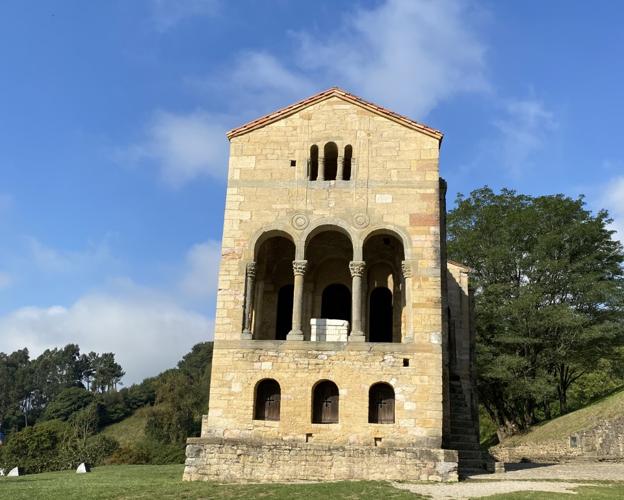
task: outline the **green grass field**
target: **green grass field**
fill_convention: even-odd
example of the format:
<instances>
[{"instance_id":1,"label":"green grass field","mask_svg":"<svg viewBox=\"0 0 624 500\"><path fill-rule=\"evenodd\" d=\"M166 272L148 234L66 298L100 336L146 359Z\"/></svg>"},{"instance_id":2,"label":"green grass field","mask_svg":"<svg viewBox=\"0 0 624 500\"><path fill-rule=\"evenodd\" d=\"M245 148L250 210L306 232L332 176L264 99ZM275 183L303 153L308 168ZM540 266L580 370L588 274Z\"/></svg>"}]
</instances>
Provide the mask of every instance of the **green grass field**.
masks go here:
<instances>
[{"instance_id":1,"label":"green grass field","mask_svg":"<svg viewBox=\"0 0 624 500\"><path fill-rule=\"evenodd\" d=\"M588 406L531 428L529 432L511 437L504 441L503 446L516 446L524 444L538 444L551 441L567 441L570 435L576 432L590 429L602 421L624 415L624 388Z\"/></svg>"},{"instance_id":2,"label":"green grass field","mask_svg":"<svg viewBox=\"0 0 624 500\"><path fill-rule=\"evenodd\" d=\"M377 498L392 499L414 499L419 497L404 491L398 490L383 482L344 482L316 484L270 485L221 485L203 482L182 482L183 465L167 465L163 466L149 465L126 465L124 466L104 466L96 468L89 474L79 475L72 471L28 475L17 478L0 478L0 499L22 500L45 499L79 500L108 499L247 499L255 498L282 499L305 498L309 500Z\"/></svg>"},{"instance_id":3,"label":"green grass field","mask_svg":"<svg viewBox=\"0 0 624 500\"><path fill-rule=\"evenodd\" d=\"M143 407L135 411L132 415L117 423L108 426L102 430L103 434L118 441L120 445L126 447L137 443L145 437L145 426L149 409L148 407Z\"/></svg>"},{"instance_id":4,"label":"green grass field","mask_svg":"<svg viewBox=\"0 0 624 500\"><path fill-rule=\"evenodd\" d=\"M288 499L303 498L307 500L324 499L422 499L423 497L395 488L384 482L365 481L294 484L221 485L203 482L182 482L183 465L154 465L98 466L91 474L78 475L72 471L28 475L17 478L0 478L0 499L23 500L124 499ZM593 499L602 500L624 498L624 483L598 483L593 485L579 488L575 499ZM570 495L562 494L528 492L486 498L497 499L570 500Z\"/></svg>"}]
</instances>

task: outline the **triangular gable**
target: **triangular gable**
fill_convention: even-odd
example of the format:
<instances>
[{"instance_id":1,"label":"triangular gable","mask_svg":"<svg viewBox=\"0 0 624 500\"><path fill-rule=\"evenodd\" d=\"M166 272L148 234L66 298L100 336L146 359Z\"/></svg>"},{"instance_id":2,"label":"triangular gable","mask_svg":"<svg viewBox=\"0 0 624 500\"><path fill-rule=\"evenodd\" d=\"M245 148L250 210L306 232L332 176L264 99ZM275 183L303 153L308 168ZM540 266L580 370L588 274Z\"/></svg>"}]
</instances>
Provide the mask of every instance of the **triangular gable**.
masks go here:
<instances>
[{"instance_id":1,"label":"triangular gable","mask_svg":"<svg viewBox=\"0 0 624 500\"><path fill-rule=\"evenodd\" d=\"M228 139L242 135L270 124L300 111L312 105L333 97L337 97L348 102L407 127L421 132L434 138L441 141L443 137L443 133L426 125L419 123L373 103L364 100L337 87L333 87L327 90L254 120L234 129L231 130L226 134Z\"/></svg>"}]
</instances>

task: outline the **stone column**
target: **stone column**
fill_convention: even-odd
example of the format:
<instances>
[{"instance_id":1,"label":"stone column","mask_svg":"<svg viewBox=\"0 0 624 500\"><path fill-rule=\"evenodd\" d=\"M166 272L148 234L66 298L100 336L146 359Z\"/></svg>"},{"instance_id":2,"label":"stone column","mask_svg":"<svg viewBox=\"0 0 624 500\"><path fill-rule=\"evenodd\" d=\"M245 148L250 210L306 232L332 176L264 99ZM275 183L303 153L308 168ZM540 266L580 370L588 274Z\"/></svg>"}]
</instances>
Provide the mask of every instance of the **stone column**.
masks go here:
<instances>
[{"instance_id":1,"label":"stone column","mask_svg":"<svg viewBox=\"0 0 624 500\"><path fill-rule=\"evenodd\" d=\"M293 302L292 328L287 336L287 340L303 340L302 321L303 299L304 278L307 262L306 260L295 260L293 263L294 281Z\"/></svg>"},{"instance_id":2,"label":"stone column","mask_svg":"<svg viewBox=\"0 0 624 500\"><path fill-rule=\"evenodd\" d=\"M343 157L339 155L337 158L337 173L336 180L343 180L344 174L344 157Z\"/></svg>"},{"instance_id":3,"label":"stone column","mask_svg":"<svg viewBox=\"0 0 624 500\"><path fill-rule=\"evenodd\" d=\"M323 157L319 157L318 162L318 175L317 179L321 181L323 181L325 177L325 158Z\"/></svg>"},{"instance_id":4,"label":"stone column","mask_svg":"<svg viewBox=\"0 0 624 500\"><path fill-rule=\"evenodd\" d=\"M409 342L414 342L413 321L413 308L411 294L412 296L412 268L410 262L404 260L401 264L403 278L405 299L405 303L407 310L406 318L407 326L406 324L407 331L403 336L402 341Z\"/></svg>"},{"instance_id":5,"label":"stone column","mask_svg":"<svg viewBox=\"0 0 624 500\"><path fill-rule=\"evenodd\" d=\"M365 268L365 261L352 261L349 263L349 267L352 278L352 318L351 333L349 337L349 341L364 341L365 337L362 328L362 278Z\"/></svg>"},{"instance_id":6,"label":"stone column","mask_svg":"<svg viewBox=\"0 0 624 500\"><path fill-rule=\"evenodd\" d=\"M246 276L245 297L243 313L243 329L241 337L243 339L252 339L252 334L251 327L253 307L255 282L256 266L256 262L249 262L246 267Z\"/></svg>"}]
</instances>

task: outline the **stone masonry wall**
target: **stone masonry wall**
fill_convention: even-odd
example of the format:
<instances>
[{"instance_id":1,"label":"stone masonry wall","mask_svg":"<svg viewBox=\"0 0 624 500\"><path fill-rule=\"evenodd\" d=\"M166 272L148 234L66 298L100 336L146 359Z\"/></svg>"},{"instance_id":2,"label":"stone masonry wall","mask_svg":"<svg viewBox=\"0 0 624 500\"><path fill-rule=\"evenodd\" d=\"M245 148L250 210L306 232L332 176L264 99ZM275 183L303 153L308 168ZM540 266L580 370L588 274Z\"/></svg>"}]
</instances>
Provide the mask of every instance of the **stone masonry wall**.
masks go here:
<instances>
[{"instance_id":1,"label":"stone masonry wall","mask_svg":"<svg viewBox=\"0 0 624 500\"><path fill-rule=\"evenodd\" d=\"M331 342L287 341L248 341L215 341L209 410L202 427L202 437L284 440L304 442L307 438L319 443L373 445L377 437L396 446L405 445L436 448L441 447L442 393L440 366L436 361L440 357L439 346L429 344L416 351L413 344L378 344ZM338 424L311 424L312 408L312 388L319 380L331 380L338 386L340 399ZM253 420L254 391L257 383L266 377L276 380L281 386L281 415L279 421ZM368 424L368 405L369 387L377 382L387 382L395 389L395 424Z\"/></svg>"},{"instance_id":2,"label":"stone masonry wall","mask_svg":"<svg viewBox=\"0 0 624 500\"><path fill-rule=\"evenodd\" d=\"M187 456L184 480L206 480L224 482L266 482L308 480L350 480L354 479L377 480L428 481L457 481L457 452L452 450L345 446L334 446L310 444L296 444L191 438L187 447Z\"/></svg>"},{"instance_id":3,"label":"stone masonry wall","mask_svg":"<svg viewBox=\"0 0 624 500\"><path fill-rule=\"evenodd\" d=\"M296 244L296 259L304 259L306 239L320 226L337 226L348 233L354 248L353 260L362 260L362 243L370 235L381 229L393 231L402 239L413 276L410 304L406 304L406 318L410 320L408 338L423 342L441 342L441 293L438 140L423 133L410 129L335 96L257 130L231 139L228 182L215 325L215 340L234 340L240 338L246 262L254 260L256 241L270 231L281 231L290 235ZM348 143L353 147L353 171L351 181L308 181L307 164L312 144L317 144L321 150L327 141L335 141L341 153Z\"/></svg>"}]
</instances>

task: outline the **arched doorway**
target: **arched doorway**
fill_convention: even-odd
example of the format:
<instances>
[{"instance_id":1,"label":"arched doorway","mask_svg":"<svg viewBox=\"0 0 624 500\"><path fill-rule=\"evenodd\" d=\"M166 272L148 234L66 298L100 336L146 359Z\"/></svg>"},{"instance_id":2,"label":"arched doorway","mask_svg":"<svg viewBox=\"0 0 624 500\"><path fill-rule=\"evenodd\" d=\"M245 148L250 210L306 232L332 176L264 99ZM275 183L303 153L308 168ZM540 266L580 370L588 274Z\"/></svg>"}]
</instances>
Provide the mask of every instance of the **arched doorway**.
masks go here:
<instances>
[{"instance_id":1,"label":"arched doorway","mask_svg":"<svg viewBox=\"0 0 624 500\"><path fill-rule=\"evenodd\" d=\"M369 423L387 424L391 424L395 422L395 395L394 390L390 384L380 382L371 386L369 390Z\"/></svg>"},{"instance_id":2,"label":"arched doorway","mask_svg":"<svg viewBox=\"0 0 624 500\"><path fill-rule=\"evenodd\" d=\"M294 287L292 284L288 284L281 287L278 292L277 305L276 321L275 340L286 340L287 335L291 328L292 324L293 300L293 295Z\"/></svg>"},{"instance_id":3,"label":"arched doorway","mask_svg":"<svg viewBox=\"0 0 624 500\"><path fill-rule=\"evenodd\" d=\"M369 342L393 342L393 314L392 293L387 287L379 287L374 289L370 295L369 306Z\"/></svg>"},{"instance_id":4,"label":"arched doorway","mask_svg":"<svg viewBox=\"0 0 624 500\"><path fill-rule=\"evenodd\" d=\"M342 284L331 284L324 289L322 294L321 311L321 317L328 319L335 319L351 321L351 293L348 287Z\"/></svg>"},{"instance_id":5,"label":"arched doorway","mask_svg":"<svg viewBox=\"0 0 624 500\"><path fill-rule=\"evenodd\" d=\"M257 384L255 393L254 412L254 420L272 420L276 421L280 420L281 389L279 383L272 379L264 379Z\"/></svg>"},{"instance_id":6,"label":"arched doorway","mask_svg":"<svg viewBox=\"0 0 624 500\"><path fill-rule=\"evenodd\" d=\"M313 409L312 422L324 424L333 423L338 423L339 419L339 393L337 385L330 380L325 380L318 383L313 389L313 398L312 407Z\"/></svg>"}]
</instances>

